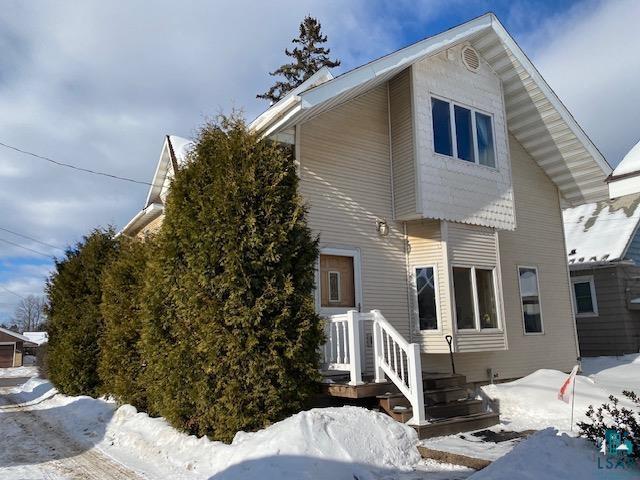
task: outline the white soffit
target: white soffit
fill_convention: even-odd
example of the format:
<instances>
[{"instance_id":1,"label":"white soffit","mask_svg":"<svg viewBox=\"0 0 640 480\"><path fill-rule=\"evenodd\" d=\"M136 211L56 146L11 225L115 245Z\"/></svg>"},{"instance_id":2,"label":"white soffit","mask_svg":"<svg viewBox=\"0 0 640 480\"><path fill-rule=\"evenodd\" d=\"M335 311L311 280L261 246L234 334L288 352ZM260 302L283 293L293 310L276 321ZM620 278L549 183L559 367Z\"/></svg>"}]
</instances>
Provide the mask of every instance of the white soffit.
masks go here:
<instances>
[{"instance_id":1,"label":"white soffit","mask_svg":"<svg viewBox=\"0 0 640 480\"><path fill-rule=\"evenodd\" d=\"M611 172L611 167L515 42L493 14L487 14L428 38L343 74L333 79L304 91L296 92L299 100L291 105L287 115L283 112L273 116L269 131L274 132L299 124L354 98L387 81L417 61L440 52L458 43L469 42L491 66L503 82L505 105L509 130L557 186L566 202L574 205L608 199L608 189L605 180Z\"/></svg>"}]
</instances>

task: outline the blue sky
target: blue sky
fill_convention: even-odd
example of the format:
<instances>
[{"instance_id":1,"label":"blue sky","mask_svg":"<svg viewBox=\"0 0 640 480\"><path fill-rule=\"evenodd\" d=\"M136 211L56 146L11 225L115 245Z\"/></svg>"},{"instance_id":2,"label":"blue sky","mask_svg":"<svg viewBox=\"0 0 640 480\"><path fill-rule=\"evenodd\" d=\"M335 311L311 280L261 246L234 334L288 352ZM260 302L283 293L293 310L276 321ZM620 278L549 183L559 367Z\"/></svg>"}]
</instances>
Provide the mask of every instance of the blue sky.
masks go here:
<instances>
[{"instance_id":1,"label":"blue sky","mask_svg":"<svg viewBox=\"0 0 640 480\"><path fill-rule=\"evenodd\" d=\"M62 161L147 181L151 179L165 133L190 137L209 115L241 107L251 119L267 105L254 97L270 86L269 72L285 61L282 50L287 47L305 13L319 17L334 55L342 60L341 72L489 11L494 11L607 158L614 166L639 138L640 58L636 52L640 2L630 0L608 1L451 1L280 0L276 9L271 2L191 0L178 5L171 0L117 2L6 0L0 12L0 140ZM147 188L63 169L0 148L0 226L54 245L65 247L96 226L112 224L120 228L142 207ZM41 293L51 262L41 255L7 244L3 239L52 255L61 252L0 230L0 324L11 316L19 297L6 289L22 296Z\"/></svg>"}]
</instances>

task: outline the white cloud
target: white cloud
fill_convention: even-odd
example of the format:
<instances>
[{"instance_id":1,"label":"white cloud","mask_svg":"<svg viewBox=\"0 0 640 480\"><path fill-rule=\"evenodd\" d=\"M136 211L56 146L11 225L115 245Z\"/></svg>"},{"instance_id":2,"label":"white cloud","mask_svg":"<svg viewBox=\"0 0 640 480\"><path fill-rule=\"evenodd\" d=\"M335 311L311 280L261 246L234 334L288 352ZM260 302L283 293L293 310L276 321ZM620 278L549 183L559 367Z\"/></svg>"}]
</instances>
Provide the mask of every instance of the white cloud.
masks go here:
<instances>
[{"instance_id":1,"label":"white cloud","mask_svg":"<svg viewBox=\"0 0 640 480\"><path fill-rule=\"evenodd\" d=\"M534 62L548 82L612 165L616 165L624 155L640 138L640 56L638 52L638 30L640 26L640 2L633 0L586 2L546 22L529 40L534 49Z\"/></svg>"}]
</instances>

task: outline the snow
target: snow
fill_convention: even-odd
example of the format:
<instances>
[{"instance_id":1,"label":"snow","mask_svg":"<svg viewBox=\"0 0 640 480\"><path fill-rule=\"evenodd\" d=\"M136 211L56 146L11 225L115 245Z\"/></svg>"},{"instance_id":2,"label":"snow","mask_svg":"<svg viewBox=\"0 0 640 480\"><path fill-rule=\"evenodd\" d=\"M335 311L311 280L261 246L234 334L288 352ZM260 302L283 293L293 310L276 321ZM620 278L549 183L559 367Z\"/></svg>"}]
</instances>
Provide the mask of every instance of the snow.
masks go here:
<instances>
[{"instance_id":1,"label":"snow","mask_svg":"<svg viewBox=\"0 0 640 480\"><path fill-rule=\"evenodd\" d=\"M570 264L579 264L599 262L609 262L622 259L626 248L640 220L640 194L623 196L615 199L586 204L563 210L563 215L568 259Z\"/></svg>"},{"instance_id":2,"label":"snow","mask_svg":"<svg viewBox=\"0 0 640 480\"><path fill-rule=\"evenodd\" d=\"M410 475L416 479L416 468L429 475L445 472L449 479L451 471L458 472L460 479L471 473L464 468L423 463L416 448L418 441L415 430L382 414L357 407L315 409L299 413L258 432L251 433L239 432L230 445L184 434L172 428L161 418L152 418L129 405L119 407L111 401L86 397L69 397L58 394L46 380L34 378L22 386L10 390L14 401L42 416L50 424L62 429L73 439L93 445L123 464L152 477L165 478L169 471L173 478L259 479L302 478L362 480Z\"/></svg>"},{"instance_id":3,"label":"snow","mask_svg":"<svg viewBox=\"0 0 640 480\"><path fill-rule=\"evenodd\" d=\"M193 142L188 139L174 135L170 135L169 140L171 144L171 147L175 156L179 166L185 165L189 153L193 147Z\"/></svg>"},{"instance_id":4,"label":"snow","mask_svg":"<svg viewBox=\"0 0 640 480\"><path fill-rule=\"evenodd\" d=\"M0 368L0 378L9 378L32 377L37 375L37 367L31 366L25 366L21 367Z\"/></svg>"},{"instance_id":5,"label":"snow","mask_svg":"<svg viewBox=\"0 0 640 480\"><path fill-rule=\"evenodd\" d=\"M48 342L48 333L46 332L25 332L22 334L32 342L37 344L38 346Z\"/></svg>"},{"instance_id":6,"label":"snow","mask_svg":"<svg viewBox=\"0 0 640 480\"><path fill-rule=\"evenodd\" d=\"M622 160L614 170L613 172L613 176L623 175L634 172L640 170L640 141L634 145L623 158Z\"/></svg>"},{"instance_id":7,"label":"snow","mask_svg":"<svg viewBox=\"0 0 640 480\"><path fill-rule=\"evenodd\" d=\"M606 462L602 457L597 457L597 451L593 445L585 439L572 437L565 433L559 434L554 428L548 428L537 433L524 442L517 445L510 454L499 459L469 478L475 480L511 480L515 478L525 480L564 480L568 478L584 480L600 480L604 478L627 479L637 479L640 474L640 470L619 468L609 472L604 469Z\"/></svg>"}]
</instances>

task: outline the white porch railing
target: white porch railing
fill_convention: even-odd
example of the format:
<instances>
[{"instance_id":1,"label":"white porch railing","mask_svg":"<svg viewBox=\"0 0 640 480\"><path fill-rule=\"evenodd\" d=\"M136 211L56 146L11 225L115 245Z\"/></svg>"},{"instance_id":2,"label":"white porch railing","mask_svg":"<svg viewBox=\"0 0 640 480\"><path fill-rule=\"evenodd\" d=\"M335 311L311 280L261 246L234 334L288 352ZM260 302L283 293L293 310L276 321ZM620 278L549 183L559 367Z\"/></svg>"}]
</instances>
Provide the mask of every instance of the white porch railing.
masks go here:
<instances>
[{"instance_id":1,"label":"white porch railing","mask_svg":"<svg viewBox=\"0 0 640 480\"><path fill-rule=\"evenodd\" d=\"M425 423L426 419L424 404L420 347L417 343L408 343L404 338L383 316L380 311L374 310L368 313L359 313L351 310L347 314L335 315L327 318L325 326L326 342L322 350L322 358L323 367L328 370L341 370L350 372L350 385L362 384L362 369L363 357L360 339L364 323L372 321L373 336L374 378L376 382L386 382L385 376L397 386L400 391L411 403L413 416L409 423L418 425Z\"/></svg>"}]
</instances>

